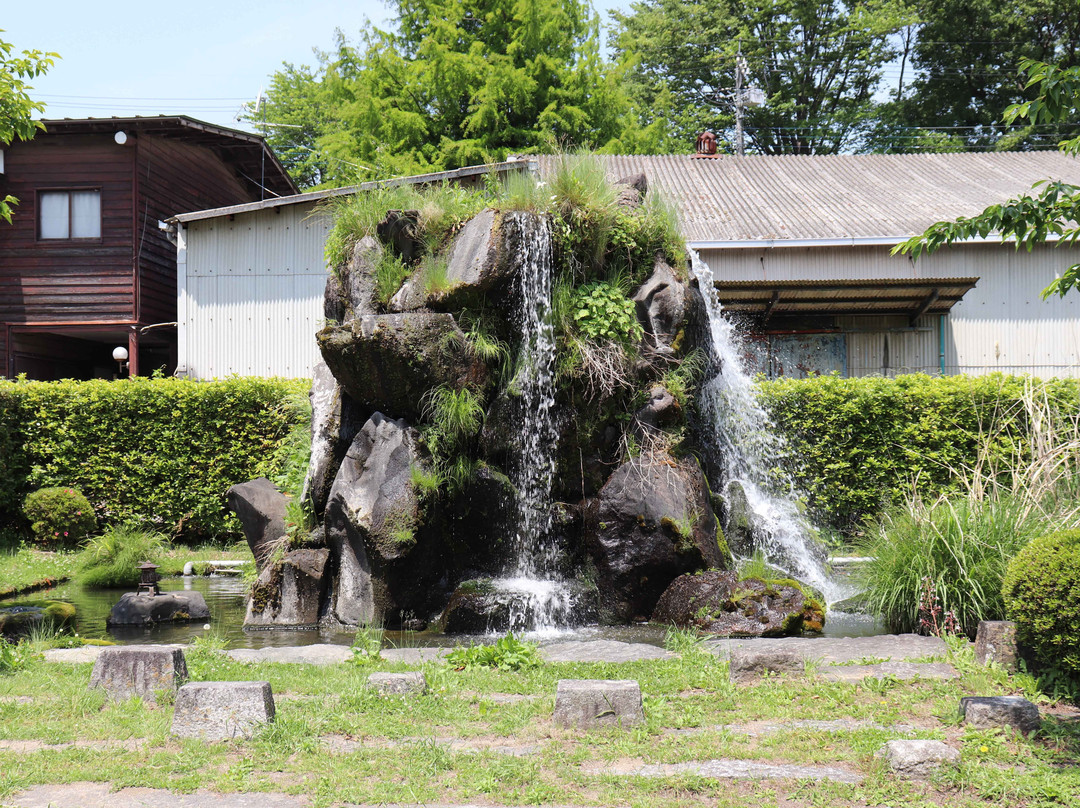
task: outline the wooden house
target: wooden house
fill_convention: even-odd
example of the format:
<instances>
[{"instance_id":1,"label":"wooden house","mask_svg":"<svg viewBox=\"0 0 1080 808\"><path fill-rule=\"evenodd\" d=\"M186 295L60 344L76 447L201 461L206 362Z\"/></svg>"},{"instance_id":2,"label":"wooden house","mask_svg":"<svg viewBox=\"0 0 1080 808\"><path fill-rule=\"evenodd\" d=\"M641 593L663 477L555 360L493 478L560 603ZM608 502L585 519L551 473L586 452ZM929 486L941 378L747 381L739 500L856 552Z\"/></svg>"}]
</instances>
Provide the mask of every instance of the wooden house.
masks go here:
<instances>
[{"instance_id":1,"label":"wooden house","mask_svg":"<svg viewBox=\"0 0 1080 808\"><path fill-rule=\"evenodd\" d=\"M46 129L29 142L15 142L0 151L0 196L10 194L19 199L11 225L0 221L0 373L9 378L22 373L33 379L112 377L119 372L146 375L159 367L171 372L176 360L177 285L176 246L161 221L181 211L246 203L296 193L296 187L262 137L181 116L45 120ZM116 347L128 350L128 364L121 367L112 356Z\"/></svg>"}]
</instances>

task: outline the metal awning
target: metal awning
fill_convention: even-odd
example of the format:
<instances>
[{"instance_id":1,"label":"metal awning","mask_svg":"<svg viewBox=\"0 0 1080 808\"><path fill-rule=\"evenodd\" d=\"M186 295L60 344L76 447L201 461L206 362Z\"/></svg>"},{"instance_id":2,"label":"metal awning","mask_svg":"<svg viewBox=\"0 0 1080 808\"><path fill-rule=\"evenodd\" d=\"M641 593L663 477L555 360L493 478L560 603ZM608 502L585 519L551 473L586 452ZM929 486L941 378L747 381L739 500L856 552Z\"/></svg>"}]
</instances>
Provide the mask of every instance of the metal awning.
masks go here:
<instances>
[{"instance_id":1,"label":"metal awning","mask_svg":"<svg viewBox=\"0 0 1080 808\"><path fill-rule=\"evenodd\" d=\"M765 322L777 315L820 314L847 315L905 315L914 320L922 315L947 313L976 283L979 278L930 278L926 279L870 279L860 280L714 281L723 309L732 312L764 316Z\"/></svg>"}]
</instances>

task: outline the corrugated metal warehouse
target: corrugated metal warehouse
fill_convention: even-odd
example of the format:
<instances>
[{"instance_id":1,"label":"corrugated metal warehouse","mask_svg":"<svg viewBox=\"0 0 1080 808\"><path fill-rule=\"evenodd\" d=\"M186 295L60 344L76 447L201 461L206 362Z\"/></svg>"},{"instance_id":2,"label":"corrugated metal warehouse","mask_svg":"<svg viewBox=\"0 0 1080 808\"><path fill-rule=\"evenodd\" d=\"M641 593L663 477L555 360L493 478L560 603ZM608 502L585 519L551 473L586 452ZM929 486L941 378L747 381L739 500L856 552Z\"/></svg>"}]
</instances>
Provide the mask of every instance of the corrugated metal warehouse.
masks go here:
<instances>
[{"instance_id":1,"label":"corrugated metal warehouse","mask_svg":"<svg viewBox=\"0 0 1080 808\"><path fill-rule=\"evenodd\" d=\"M747 359L765 374L797 376L834 370L844 375L1008 372L1052 376L1080 376L1080 292L1042 302L1038 294L1062 268L1080 261L1080 247L1036 246L1030 253L990 240L957 245L916 261L889 254L892 247L936 221L974 215L989 205L1029 191L1037 180L1054 178L1080 185L1080 162L1056 152L970 154L706 157L694 156L603 157L613 179L644 172L651 186L677 205L689 243L711 267L724 308L747 322ZM325 268L322 251L330 223L317 206L328 196L365 190L361 186L179 216L179 356L181 369L194 378L246 375L310 376L318 355L313 336L321 324ZM494 167L498 170L550 171L558 158L544 157ZM480 167L407 181L474 180L487 169Z\"/></svg>"}]
</instances>

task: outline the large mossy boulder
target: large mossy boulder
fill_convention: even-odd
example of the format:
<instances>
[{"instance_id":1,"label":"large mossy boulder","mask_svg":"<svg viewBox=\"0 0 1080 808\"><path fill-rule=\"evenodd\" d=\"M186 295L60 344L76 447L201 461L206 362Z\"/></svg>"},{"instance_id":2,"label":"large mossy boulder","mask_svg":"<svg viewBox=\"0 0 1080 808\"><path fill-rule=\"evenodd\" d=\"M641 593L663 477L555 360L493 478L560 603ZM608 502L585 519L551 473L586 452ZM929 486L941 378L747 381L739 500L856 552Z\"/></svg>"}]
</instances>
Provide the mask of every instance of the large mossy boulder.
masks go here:
<instances>
[{"instance_id":1,"label":"large mossy boulder","mask_svg":"<svg viewBox=\"0 0 1080 808\"><path fill-rule=\"evenodd\" d=\"M262 571L252 589L244 622L245 628L315 628L320 620L320 607L328 586L329 550L303 548L286 553L280 561Z\"/></svg>"},{"instance_id":2,"label":"large mossy boulder","mask_svg":"<svg viewBox=\"0 0 1080 808\"><path fill-rule=\"evenodd\" d=\"M54 601L46 600L0 608L0 638L12 640L27 636L40 629L49 629L56 630L73 625L76 614L76 607L71 603L64 601Z\"/></svg>"},{"instance_id":3,"label":"large mossy boulder","mask_svg":"<svg viewBox=\"0 0 1080 808\"><path fill-rule=\"evenodd\" d=\"M312 410L311 419L311 450L309 463L303 486L302 500L311 504L316 516L322 516L334 478L349 447L366 419L359 418L359 409L334 378L326 364L320 360L316 364L309 396Z\"/></svg>"},{"instance_id":4,"label":"large mossy boulder","mask_svg":"<svg viewBox=\"0 0 1080 808\"><path fill-rule=\"evenodd\" d=\"M439 562L440 548L432 531L425 531L425 513L413 474L430 472L428 459L419 442L419 434L403 420L395 420L376 412L357 434L338 471L324 514L325 540L339 563L333 608L337 622L352 626L381 621L393 626L407 610L419 615L427 612L441 574Z\"/></svg>"},{"instance_id":5,"label":"large mossy boulder","mask_svg":"<svg viewBox=\"0 0 1080 808\"><path fill-rule=\"evenodd\" d=\"M689 290L686 284L679 280L674 269L659 255L655 261L651 275L636 291L633 296L637 318L643 329L643 346L649 351L664 355L675 355L674 347L683 328L689 305Z\"/></svg>"},{"instance_id":6,"label":"large mossy boulder","mask_svg":"<svg viewBox=\"0 0 1080 808\"><path fill-rule=\"evenodd\" d=\"M678 460L665 453L658 452L636 458L619 466L599 492L588 532L588 546L596 566L601 618L604 622L624 622L647 617L670 582L681 574L707 568L721 568L728 565L728 556L709 499L707 482L697 463L691 459Z\"/></svg>"},{"instance_id":7,"label":"large mossy boulder","mask_svg":"<svg viewBox=\"0 0 1080 808\"><path fill-rule=\"evenodd\" d=\"M384 248L376 239L369 236L356 241L349 261L329 273L324 293L324 315L326 319L338 323L349 322L357 317L377 313L377 297L375 277L375 269L383 254Z\"/></svg>"},{"instance_id":8,"label":"large mossy boulder","mask_svg":"<svg viewBox=\"0 0 1080 808\"><path fill-rule=\"evenodd\" d=\"M347 325L328 326L318 333L317 340L326 364L345 392L360 406L370 412L378 411L395 418L419 419L424 407L424 397L431 388L446 385L458 391L467 386L486 394L494 380L487 366L470 348L468 340L450 313L415 312L399 314L361 316Z\"/></svg>"},{"instance_id":9,"label":"large mossy boulder","mask_svg":"<svg viewBox=\"0 0 1080 808\"><path fill-rule=\"evenodd\" d=\"M708 634L729 637L773 637L797 635L805 631L821 632L825 618L823 604L795 581L751 578L740 580L734 572L710 570L694 574L681 575L674 580L660 598L652 615L653 622L682 627L691 627Z\"/></svg>"},{"instance_id":10,"label":"large mossy boulder","mask_svg":"<svg viewBox=\"0 0 1080 808\"><path fill-rule=\"evenodd\" d=\"M209 620L211 615L203 595L195 591L176 591L156 594L136 593L127 593L121 596L120 601L114 605L106 621L108 627L119 626L149 626L162 623L174 623L199 622Z\"/></svg>"}]
</instances>

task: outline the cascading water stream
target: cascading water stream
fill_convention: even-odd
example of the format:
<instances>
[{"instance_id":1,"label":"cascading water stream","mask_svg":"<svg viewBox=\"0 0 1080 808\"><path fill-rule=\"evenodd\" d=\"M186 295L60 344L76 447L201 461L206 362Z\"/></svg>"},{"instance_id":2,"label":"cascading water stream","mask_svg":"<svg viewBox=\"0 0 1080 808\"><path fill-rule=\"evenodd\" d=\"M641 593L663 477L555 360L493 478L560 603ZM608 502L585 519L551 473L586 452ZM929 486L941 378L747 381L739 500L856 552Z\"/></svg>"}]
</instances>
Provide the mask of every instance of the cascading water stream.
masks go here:
<instances>
[{"instance_id":1,"label":"cascading water stream","mask_svg":"<svg viewBox=\"0 0 1080 808\"><path fill-rule=\"evenodd\" d=\"M552 520L551 486L555 468L555 454L558 432L555 416L555 337L552 319L552 289L551 236L546 217L522 215L514 219L520 230L521 258L519 273L521 344L514 386L518 394L518 455L511 471L515 489L516 530L513 541L514 557L507 577L493 581L494 588L506 595L510 605L512 630L551 631L569 623L573 606L568 585L557 576L558 546L551 536Z\"/></svg>"},{"instance_id":2,"label":"cascading water stream","mask_svg":"<svg viewBox=\"0 0 1080 808\"><path fill-rule=\"evenodd\" d=\"M755 540L771 563L784 569L792 576L819 589L829 603L851 594L829 576L821 560L813 551L807 535L811 529L796 507L793 481L774 467L775 459L783 454L784 442L757 398L752 378L745 368L739 350L740 341L733 324L724 315L715 289L712 271L693 250L689 250L693 273L705 301L716 373L702 385L699 395L700 410L715 440L716 460L723 472L725 486L741 485L750 510ZM724 494L729 503L727 487Z\"/></svg>"}]
</instances>

